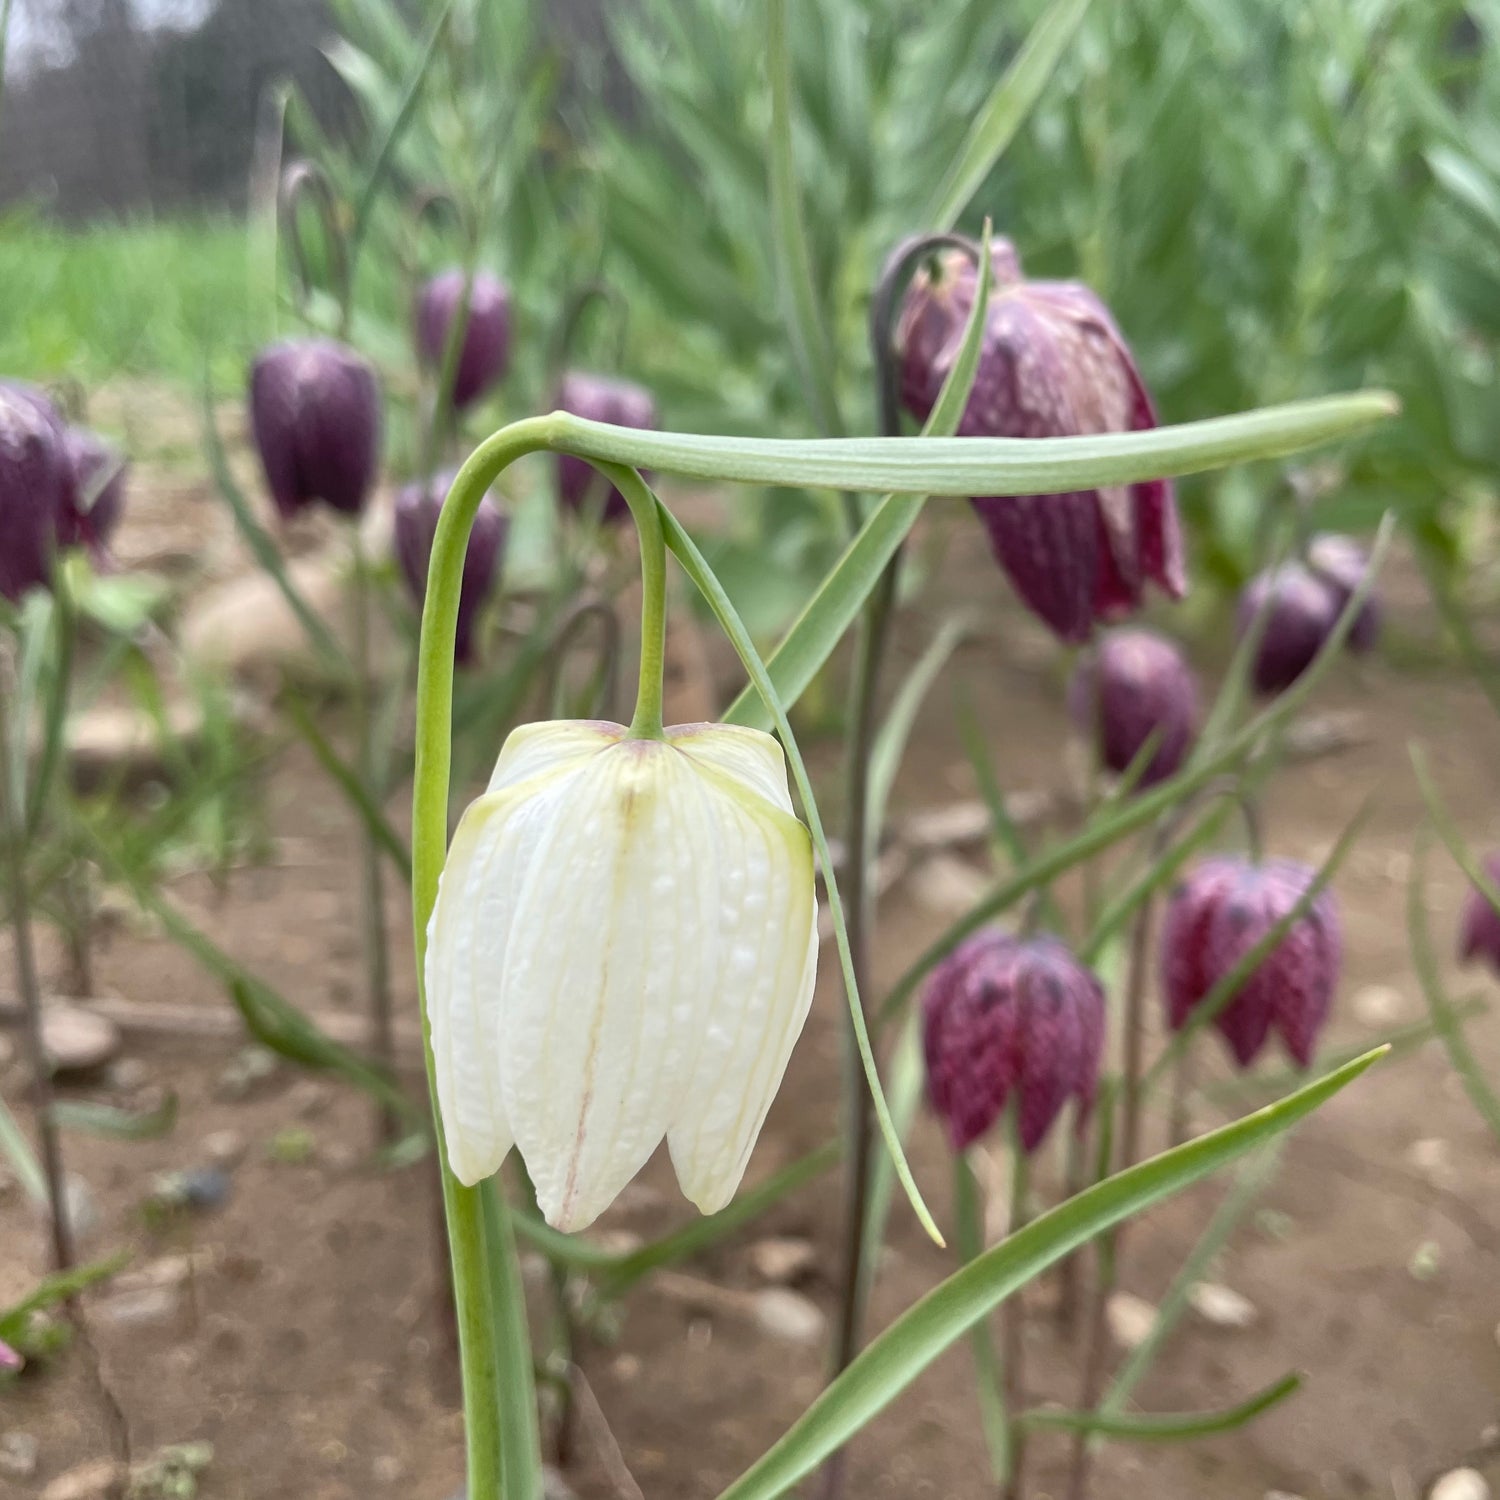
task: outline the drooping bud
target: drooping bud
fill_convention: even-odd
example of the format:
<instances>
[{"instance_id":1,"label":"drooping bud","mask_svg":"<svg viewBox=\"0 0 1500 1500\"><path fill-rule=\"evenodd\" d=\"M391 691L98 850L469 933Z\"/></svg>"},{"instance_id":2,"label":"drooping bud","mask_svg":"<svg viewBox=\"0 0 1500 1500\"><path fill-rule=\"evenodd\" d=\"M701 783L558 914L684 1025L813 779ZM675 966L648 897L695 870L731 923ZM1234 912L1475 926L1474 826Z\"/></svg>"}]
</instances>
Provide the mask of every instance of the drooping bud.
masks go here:
<instances>
[{"instance_id":1,"label":"drooping bud","mask_svg":"<svg viewBox=\"0 0 1500 1500\"><path fill-rule=\"evenodd\" d=\"M1123 337L1103 303L1082 283L1025 280L1010 242L999 240L992 247L994 277L978 370L958 431L960 436L1050 437L1143 430L1158 425L1153 405ZM1056 495L974 498L973 504L986 526L992 549L1024 602L1065 641L1084 641L1096 622L1138 607L1149 581L1175 599L1186 593L1182 540L1171 482L1159 480ZM902 357L902 398L915 416L925 420L957 355L978 287L977 269L957 250L939 257L937 274L918 274L907 294L897 335Z\"/></svg>"},{"instance_id":2,"label":"drooping bud","mask_svg":"<svg viewBox=\"0 0 1500 1500\"><path fill-rule=\"evenodd\" d=\"M1354 538L1336 533L1324 533L1312 537L1306 551L1309 568L1327 583L1336 595L1339 614L1343 611L1366 578L1370 560L1367 552ZM1361 654L1373 649L1378 640L1381 627L1381 605L1373 593L1366 597L1350 628L1346 642L1351 651Z\"/></svg>"},{"instance_id":3,"label":"drooping bud","mask_svg":"<svg viewBox=\"0 0 1500 1500\"><path fill-rule=\"evenodd\" d=\"M504 377L509 365L510 339L510 303L508 287L499 279L483 271L475 271L470 289L467 320L454 374L451 398L454 407L462 410ZM417 350L424 364L434 371L441 368L450 329L462 303L466 273L454 267L430 277L417 292L414 315Z\"/></svg>"},{"instance_id":4,"label":"drooping bud","mask_svg":"<svg viewBox=\"0 0 1500 1500\"><path fill-rule=\"evenodd\" d=\"M1242 592L1238 610L1238 632L1243 639L1258 619L1264 619L1251 669L1251 681L1258 692L1269 695L1284 691L1308 668L1335 627L1341 610L1340 596L1325 579L1298 561L1291 561L1254 577Z\"/></svg>"},{"instance_id":5,"label":"drooping bud","mask_svg":"<svg viewBox=\"0 0 1500 1500\"><path fill-rule=\"evenodd\" d=\"M1312 868L1285 859L1257 863L1235 856L1217 856L1201 862L1173 892L1161 935L1161 970L1170 1026L1176 1031L1222 979L1296 906L1316 877ZM1249 1067L1275 1029L1293 1060L1301 1067L1310 1066L1318 1035L1328 1016L1341 965L1342 945L1336 905L1330 891L1324 888L1213 1019L1240 1067Z\"/></svg>"},{"instance_id":6,"label":"drooping bud","mask_svg":"<svg viewBox=\"0 0 1500 1500\"><path fill-rule=\"evenodd\" d=\"M1495 973L1500 974L1500 915L1483 891L1475 887L1470 890L1463 909L1460 932L1460 959L1466 963L1480 963L1488 965ZM1492 853L1483 861L1483 869L1491 885L1500 890L1500 853Z\"/></svg>"},{"instance_id":7,"label":"drooping bud","mask_svg":"<svg viewBox=\"0 0 1500 1500\"><path fill-rule=\"evenodd\" d=\"M85 546L97 557L103 554L122 517L125 496L126 464L116 450L97 434L86 429L71 427L65 433L64 446L71 476L69 496L59 528L59 544L65 547Z\"/></svg>"},{"instance_id":8,"label":"drooping bud","mask_svg":"<svg viewBox=\"0 0 1500 1500\"><path fill-rule=\"evenodd\" d=\"M933 971L922 998L923 1040L929 1102L942 1120L954 1150L963 1150L992 1127L1014 1094L1017 1098L1020 1146L1029 1153L1037 1148L1070 1096L1085 1110L1092 1104L1101 1061L1105 1020L1104 994L1098 979L1053 937L1017 938L997 928L986 928L962 944Z\"/></svg>"},{"instance_id":9,"label":"drooping bud","mask_svg":"<svg viewBox=\"0 0 1500 1500\"><path fill-rule=\"evenodd\" d=\"M649 391L632 382L571 370L562 377L555 402L556 409L594 421L641 429L654 428L657 420L655 401ZM562 504L575 512L583 508L592 491L604 489L604 482L588 461L569 454L559 454L557 462L558 497ZM629 509L619 490L609 486L602 511L604 519L622 519Z\"/></svg>"},{"instance_id":10,"label":"drooping bud","mask_svg":"<svg viewBox=\"0 0 1500 1500\"><path fill-rule=\"evenodd\" d=\"M250 378L250 402L253 433L274 503L283 517L290 517L318 499L344 514L358 514L370 494L376 476L381 436L381 400L374 372L352 349L329 339L287 341L267 348L255 359Z\"/></svg>"},{"instance_id":11,"label":"drooping bud","mask_svg":"<svg viewBox=\"0 0 1500 1500\"><path fill-rule=\"evenodd\" d=\"M665 1138L682 1190L706 1214L731 1200L812 1002L818 946L812 846L792 807L782 751L773 738L756 730L709 723L668 728L663 739L630 738L622 725L561 721L521 726L507 737L486 793L467 808L449 849L429 930L426 984L437 1095L451 1169L467 1185L496 1172L513 1144L521 1151L548 1223L565 1230L583 1229L603 1211Z\"/></svg>"},{"instance_id":12,"label":"drooping bud","mask_svg":"<svg viewBox=\"0 0 1500 1500\"><path fill-rule=\"evenodd\" d=\"M1080 732L1096 742L1101 763L1118 774L1128 769L1154 735L1156 747L1138 785L1148 786L1172 776L1181 766L1197 735L1200 707L1197 679L1178 645L1151 629L1126 627L1106 632L1080 663L1069 687L1069 707Z\"/></svg>"},{"instance_id":13,"label":"drooping bud","mask_svg":"<svg viewBox=\"0 0 1500 1500\"><path fill-rule=\"evenodd\" d=\"M455 655L458 662L465 665L474 659L474 627L493 589L503 556L510 523L505 513L486 495L480 502L468 540L463 569L458 610ZM428 569L439 516L456 471L450 471L434 478L426 487L416 483L402 487L396 499L394 515L394 545L404 578L419 610L425 599Z\"/></svg>"},{"instance_id":14,"label":"drooping bud","mask_svg":"<svg viewBox=\"0 0 1500 1500\"><path fill-rule=\"evenodd\" d=\"M52 557L70 492L71 478L60 425L46 400L9 384L0 386L0 596L16 602L32 587L47 585L51 576Z\"/></svg>"}]
</instances>

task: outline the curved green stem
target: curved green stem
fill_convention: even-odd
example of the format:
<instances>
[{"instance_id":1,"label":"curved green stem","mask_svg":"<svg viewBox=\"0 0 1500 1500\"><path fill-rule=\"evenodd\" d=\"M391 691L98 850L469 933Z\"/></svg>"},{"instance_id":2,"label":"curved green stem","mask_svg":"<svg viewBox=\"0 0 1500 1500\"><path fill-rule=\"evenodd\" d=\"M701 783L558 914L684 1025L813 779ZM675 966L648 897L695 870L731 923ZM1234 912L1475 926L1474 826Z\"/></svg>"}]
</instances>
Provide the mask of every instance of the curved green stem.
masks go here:
<instances>
[{"instance_id":1,"label":"curved green stem","mask_svg":"<svg viewBox=\"0 0 1500 1500\"><path fill-rule=\"evenodd\" d=\"M655 498L644 486L626 486L622 490L638 530L640 548L643 592L638 696L628 735L635 739L661 739L663 735L663 693L664 689L666 572L664 535Z\"/></svg>"}]
</instances>

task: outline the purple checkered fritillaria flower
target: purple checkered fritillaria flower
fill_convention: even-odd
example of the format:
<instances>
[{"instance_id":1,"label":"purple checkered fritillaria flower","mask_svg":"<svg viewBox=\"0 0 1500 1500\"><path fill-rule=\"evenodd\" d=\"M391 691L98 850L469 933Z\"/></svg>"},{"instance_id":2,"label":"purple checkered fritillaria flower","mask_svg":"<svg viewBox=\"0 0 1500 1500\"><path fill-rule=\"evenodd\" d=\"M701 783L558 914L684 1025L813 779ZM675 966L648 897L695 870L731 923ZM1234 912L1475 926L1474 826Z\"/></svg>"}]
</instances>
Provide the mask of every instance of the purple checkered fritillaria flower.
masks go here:
<instances>
[{"instance_id":1,"label":"purple checkered fritillaria flower","mask_svg":"<svg viewBox=\"0 0 1500 1500\"><path fill-rule=\"evenodd\" d=\"M649 390L631 382L581 371L569 371L561 378L554 408L593 421L644 430L654 428L657 420L656 404ZM593 489L604 485L597 472L586 460L570 454L557 455L558 500L570 511L581 511ZM605 520L618 520L628 515L628 505L619 490L611 486L604 499L602 515Z\"/></svg>"},{"instance_id":2,"label":"purple checkered fritillaria flower","mask_svg":"<svg viewBox=\"0 0 1500 1500\"><path fill-rule=\"evenodd\" d=\"M1484 963L1500 976L1500 914L1483 891L1476 887L1470 888L1461 917L1459 956L1464 963ZM1491 885L1500 890L1500 853L1491 853L1483 862L1483 870Z\"/></svg>"},{"instance_id":3,"label":"purple checkered fritillaria flower","mask_svg":"<svg viewBox=\"0 0 1500 1500\"><path fill-rule=\"evenodd\" d=\"M1216 856L1198 864L1172 894L1163 926L1160 951L1162 979L1170 1027L1178 1031L1212 990L1300 901L1316 876L1312 868L1286 859L1257 863L1238 856ZM1342 947L1336 903L1325 888L1213 1019L1240 1067L1250 1066L1275 1030L1298 1066L1310 1066L1319 1034L1328 1016L1341 967Z\"/></svg>"},{"instance_id":4,"label":"purple checkered fritillaria flower","mask_svg":"<svg viewBox=\"0 0 1500 1500\"><path fill-rule=\"evenodd\" d=\"M511 327L510 298L506 284L487 272L475 271L470 288L467 319L454 374L451 400L456 409L464 409L504 377L509 367ZM430 368L440 370L450 329L462 303L466 272L453 267L429 278L417 292L414 313L416 343L420 359Z\"/></svg>"},{"instance_id":5,"label":"purple checkered fritillaria flower","mask_svg":"<svg viewBox=\"0 0 1500 1500\"><path fill-rule=\"evenodd\" d=\"M375 483L381 436L381 399L374 372L362 358L343 344L325 338L282 342L265 349L253 363L250 382L250 406L253 434L274 503L284 519L319 501L350 516L360 513Z\"/></svg>"},{"instance_id":6,"label":"purple checkered fritillaria flower","mask_svg":"<svg viewBox=\"0 0 1500 1500\"><path fill-rule=\"evenodd\" d=\"M1155 734L1156 748L1139 781L1145 787L1170 777L1180 768L1196 737L1200 712L1198 681L1179 646L1160 633L1140 627L1124 627L1105 632L1080 663L1069 689L1069 706L1078 729L1097 743L1101 763L1118 774L1127 770Z\"/></svg>"},{"instance_id":7,"label":"purple checkered fritillaria flower","mask_svg":"<svg viewBox=\"0 0 1500 1500\"><path fill-rule=\"evenodd\" d=\"M463 567L457 621L455 658L462 665L474 660L474 628L499 575L509 528L509 519L487 494L480 502L469 537ZM440 513L456 473L450 470L425 486L415 483L403 487L397 496L394 515L394 542L397 560L417 608L424 603L430 557Z\"/></svg>"},{"instance_id":8,"label":"purple checkered fritillaria flower","mask_svg":"<svg viewBox=\"0 0 1500 1500\"><path fill-rule=\"evenodd\" d=\"M69 427L64 434L64 449L71 475L69 497L59 524L59 543L64 547L87 547L96 559L102 558L122 516L125 497L126 465L118 452L99 435L85 428Z\"/></svg>"},{"instance_id":9,"label":"purple checkered fritillaria flower","mask_svg":"<svg viewBox=\"0 0 1500 1500\"><path fill-rule=\"evenodd\" d=\"M1322 533L1313 537L1308 544L1306 554L1308 567L1330 587L1337 599L1338 612L1342 613L1364 581L1369 569L1369 555L1356 539L1342 534ZM1373 649L1378 640L1382 622L1382 611L1379 599L1372 593L1366 597L1350 628L1346 644L1353 653L1362 654Z\"/></svg>"},{"instance_id":10,"label":"purple checkered fritillaria flower","mask_svg":"<svg viewBox=\"0 0 1500 1500\"><path fill-rule=\"evenodd\" d=\"M71 472L65 450L63 428L49 402L29 388L0 383L0 596L16 602L32 587L46 586L50 580L52 560L71 494Z\"/></svg>"},{"instance_id":11,"label":"purple checkered fritillaria flower","mask_svg":"<svg viewBox=\"0 0 1500 1500\"><path fill-rule=\"evenodd\" d=\"M1070 1096L1086 1111L1091 1106L1098 1078L1104 1035L1104 993L1097 978L1060 942L1050 937L1018 938L996 928L986 928L958 947L931 975L921 1001L928 1099L945 1126L953 1150L962 1151L997 1122L1014 1094L1020 1145L1028 1153L1037 1149Z\"/></svg>"},{"instance_id":12,"label":"purple checkered fritillaria flower","mask_svg":"<svg viewBox=\"0 0 1500 1500\"><path fill-rule=\"evenodd\" d=\"M1290 561L1254 577L1241 594L1236 625L1242 639L1262 616L1261 632L1251 667L1251 678L1256 691L1269 696L1283 691L1299 678L1311 664L1334 629L1342 609L1341 597L1331 582L1299 561Z\"/></svg>"},{"instance_id":13,"label":"purple checkered fritillaria flower","mask_svg":"<svg viewBox=\"0 0 1500 1500\"><path fill-rule=\"evenodd\" d=\"M1081 283L1026 280L1009 241L992 243L993 281L978 369L958 431L960 436L1050 437L1143 430L1158 425L1154 407L1125 340L1101 300ZM1187 592L1182 542L1171 482L1159 480L1055 495L973 498L995 555L1026 605L1064 641L1085 641L1098 620L1111 619L1139 607L1148 581L1175 599ZM915 417L925 421L957 356L978 285L977 269L956 249L937 257L936 272L918 274L907 293L896 337L901 356L903 401Z\"/></svg>"}]
</instances>

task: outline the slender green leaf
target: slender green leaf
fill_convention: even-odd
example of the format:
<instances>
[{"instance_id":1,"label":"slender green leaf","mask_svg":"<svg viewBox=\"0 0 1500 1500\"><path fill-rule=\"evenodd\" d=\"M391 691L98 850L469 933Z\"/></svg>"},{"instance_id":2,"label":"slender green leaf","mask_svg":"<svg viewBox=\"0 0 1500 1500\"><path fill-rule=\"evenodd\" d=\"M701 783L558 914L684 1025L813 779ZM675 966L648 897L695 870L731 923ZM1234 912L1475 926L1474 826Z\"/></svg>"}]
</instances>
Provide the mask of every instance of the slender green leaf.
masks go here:
<instances>
[{"instance_id":1,"label":"slender green leaf","mask_svg":"<svg viewBox=\"0 0 1500 1500\"><path fill-rule=\"evenodd\" d=\"M117 1274L131 1260L129 1251L122 1251L106 1258L46 1276L25 1296L0 1312L0 1341L12 1343L21 1341L30 1316L75 1296L79 1293Z\"/></svg>"},{"instance_id":2,"label":"slender green leaf","mask_svg":"<svg viewBox=\"0 0 1500 1500\"><path fill-rule=\"evenodd\" d=\"M155 1108L143 1111L133 1111L90 1101L57 1101L52 1107L52 1118L59 1127L113 1139L136 1141L155 1139L168 1134L174 1128L178 1113L177 1094L169 1092Z\"/></svg>"},{"instance_id":3,"label":"slender green leaf","mask_svg":"<svg viewBox=\"0 0 1500 1500\"><path fill-rule=\"evenodd\" d=\"M1062 1257L1119 1222L1146 1209L1282 1133L1342 1089L1382 1055L1377 1051L1325 1076L1274 1105L1138 1165L1088 1189L1041 1216L945 1280L881 1333L825 1391L762 1458L722 1493L719 1500L769 1500L784 1493L863 1427L957 1339L1013 1293Z\"/></svg>"},{"instance_id":4,"label":"slender green leaf","mask_svg":"<svg viewBox=\"0 0 1500 1500\"><path fill-rule=\"evenodd\" d=\"M973 120L968 134L920 221L936 231L951 228L983 184L1039 99L1086 13L1090 0L1056 0L1034 25L1024 43Z\"/></svg>"},{"instance_id":5,"label":"slender green leaf","mask_svg":"<svg viewBox=\"0 0 1500 1500\"><path fill-rule=\"evenodd\" d=\"M1167 1442L1188 1441L1235 1431L1299 1391L1302 1381L1300 1374L1290 1373L1235 1406L1202 1413L1170 1414L1115 1414L1104 1412L1091 1413L1043 1409L1022 1413L1017 1421L1033 1429L1080 1432L1104 1438L1141 1442Z\"/></svg>"}]
</instances>

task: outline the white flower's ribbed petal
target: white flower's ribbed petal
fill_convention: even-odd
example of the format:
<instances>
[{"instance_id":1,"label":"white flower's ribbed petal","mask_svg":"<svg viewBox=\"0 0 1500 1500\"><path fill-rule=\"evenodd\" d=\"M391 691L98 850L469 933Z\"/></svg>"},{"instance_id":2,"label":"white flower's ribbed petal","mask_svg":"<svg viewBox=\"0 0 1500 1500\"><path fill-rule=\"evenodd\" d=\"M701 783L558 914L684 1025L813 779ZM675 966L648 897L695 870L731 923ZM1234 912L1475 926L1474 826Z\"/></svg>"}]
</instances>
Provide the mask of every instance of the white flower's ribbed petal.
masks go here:
<instances>
[{"instance_id":1,"label":"white flower's ribbed petal","mask_svg":"<svg viewBox=\"0 0 1500 1500\"><path fill-rule=\"evenodd\" d=\"M504 1106L548 1222L567 1231L587 1227L645 1162L678 1114L718 971L716 828L710 790L685 757L661 742L625 741L583 762L569 781L568 800L538 846L517 897L505 977L502 1083Z\"/></svg>"},{"instance_id":2,"label":"white flower's ribbed petal","mask_svg":"<svg viewBox=\"0 0 1500 1500\"><path fill-rule=\"evenodd\" d=\"M512 730L503 744L487 788L490 793L515 785L537 774L556 771L592 755L622 739L626 732L622 726L604 721L557 720L524 724Z\"/></svg>"},{"instance_id":3,"label":"white flower's ribbed petal","mask_svg":"<svg viewBox=\"0 0 1500 1500\"><path fill-rule=\"evenodd\" d=\"M711 724L687 726L668 730L670 742L691 756L695 762L717 769L762 796L786 813L793 813L785 760L779 744L770 734L743 726Z\"/></svg>"},{"instance_id":4,"label":"white flower's ribbed petal","mask_svg":"<svg viewBox=\"0 0 1500 1500\"><path fill-rule=\"evenodd\" d=\"M506 963L517 890L567 795L567 772L540 781L522 791L481 796L464 814L449 851L429 927L425 979L440 1112L452 1171L468 1186L498 1170L513 1141L501 1098L501 1029L502 977Z\"/></svg>"},{"instance_id":5,"label":"white flower's ribbed petal","mask_svg":"<svg viewBox=\"0 0 1500 1500\"><path fill-rule=\"evenodd\" d=\"M717 798L722 901L719 913L720 971L709 998L706 1030L682 1112L668 1133L670 1152L683 1191L704 1213L716 1212L732 1199L808 1013L816 977L817 931L810 838L802 824L750 791Z\"/></svg>"}]
</instances>

